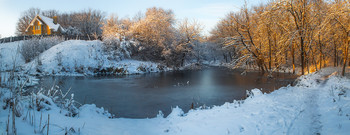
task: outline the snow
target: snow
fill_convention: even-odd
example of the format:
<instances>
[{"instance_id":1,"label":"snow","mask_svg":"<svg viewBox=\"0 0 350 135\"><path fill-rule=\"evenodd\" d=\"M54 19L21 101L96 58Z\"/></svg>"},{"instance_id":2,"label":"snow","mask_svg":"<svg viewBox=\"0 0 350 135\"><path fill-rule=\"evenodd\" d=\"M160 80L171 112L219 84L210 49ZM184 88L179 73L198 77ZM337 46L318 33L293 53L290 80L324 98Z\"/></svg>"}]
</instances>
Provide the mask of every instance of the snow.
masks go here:
<instances>
[{"instance_id":1,"label":"snow","mask_svg":"<svg viewBox=\"0 0 350 135\"><path fill-rule=\"evenodd\" d=\"M6 43L0 44L0 71L4 71L13 69L13 66L14 64L18 66L21 65L22 65L26 62L25 61L23 57L19 52L19 50L22 44L22 42L14 42L10 43Z\"/></svg>"},{"instance_id":2,"label":"snow","mask_svg":"<svg viewBox=\"0 0 350 135\"><path fill-rule=\"evenodd\" d=\"M10 85L8 82L9 73L15 66L15 74L22 76L18 79L17 79L15 84L21 84L27 80L26 86L32 86L38 83L38 79L34 76L52 75L57 76L74 76L95 75L101 73L102 70L109 74L137 74L153 72L159 72L171 70L161 64L147 61L141 61L130 59L116 60L110 59L110 56L103 51L103 43L100 41L69 40L53 46L39 55L39 58L34 58L34 60L28 63L26 63L20 51L20 49L24 41L20 41L0 44L0 84L6 86Z\"/></svg>"},{"instance_id":3,"label":"snow","mask_svg":"<svg viewBox=\"0 0 350 135\"><path fill-rule=\"evenodd\" d=\"M56 23L58 24L54 24L53 19L42 15L37 15L31 22L30 26L31 26L35 25L33 24L35 19L36 19L40 22L41 25L43 22L45 23L45 24L49 26L49 28L55 31L59 31L57 30L60 29L63 31L65 30L59 25L61 24ZM39 17L42 21L43 21L42 23L41 21L37 19ZM29 28L28 26L27 30Z\"/></svg>"},{"instance_id":4,"label":"snow","mask_svg":"<svg viewBox=\"0 0 350 135\"><path fill-rule=\"evenodd\" d=\"M42 134L48 132L45 125L48 121L48 115L50 115L50 123L49 134L81 134L85 135L106 134L123 134L127 135L140 134L151 135L155 134L186 135L200 134L204 135L221 134L266 134L270 135L291 134L348 134L350 127L350 82L350 78L339 77L335 71L340 71L336 68L325 68L318 72L299 77L295 86L283 87L268 94L261 92L258 88L247 91L247 100L235 101L207 109L197 108L186 113L179 107L172 108L172 112L166 117L161 111L155 118L135 119L115 118L102 108L98 108L93 104L88 104L75 108L69 105L74 101L74 93L65 100L65 104L57 102L56 98L47 96L49 92L42 91L31 96L22 97L16 108L20 110L21 116L16 118L16 127L19 135ZM110 60L107 54L103 53L102 42L98 41L91 41L69 40L56 45L41 54L39 58L27 63L18 52L23 42L16 42L0 44L0 67L2 71L13 69L14 60L19 74L52 75L93 75L95 70L112 68L121 70L126 74L161 72L160 64L151 62L126 59L120 61ZM6 102L12 95L9 89L0 87L0 104L1 108L0 115L0 134L6 134L6 123L8 119L10 110ZM31 105L32 98L38 99L42 108L39 112ZM74 117L69 117L70 109L77 109L78 114ZM37 83L35 77L29 77L29 86ZM1 73L2 82L6 79L8 75ZM18 81L20 85L25 81L19 77Z\"/></svg>"},{"instance_id":5,"label":"snow","mask_svg":"<svg viewBox=\"0 0 350 135\"><path fill-rule=\"evenodd\" d=\"M60 24L54 24L53 19L46 17L42 15L37 15L51 28L49 29L54 29L52 30L56 31L60 28Z\"/></svg>"},{"instance_id":6,"label":"snow","mask_svg":"<svg viewBox=\"0 0 350 135\"><path fill-rule=\"evenodd\" d=\"M332 74L335 70L334 68L329 68L321 71L300 77L296 86L283 87L269 94L263 93L259 90L255 89L248 91L249 97L245 100L228 103L208 109L202 109L198 108L185 113L178 107L173 108L171 114L165 117L161 112L154 118L139 119L117 118L111 119L109 114L102 108L98 108L94 105L84 105L80 107L78 116L74 117L69 117L65 116L61 108L53 104L47 106L51 109L46 110L36 111L30 110L31 114L34 118L35 124L30 124L29 120L24 118L24 115L16 119L18 134L34 134L34 130L39 129L41 112L43 114L41 128L47 121L48 114L50 114L50 134L64 134L66 128L68 133L74 133L86 135L105 134L120 134L127 135L140 134L149 135L156 134L185 135L202 134L200 135L225 134L265 134L269 135L292 134L348 134L350 127L350 100L349 96L350 88L350 79ZM0 111L0 131L4 133L6 126L5 121L7 120L9 109ZM7 89L1 88L2 99L10 95ZM23 100L23 105L30 101ZM29 108L24 105L24 110ZM4 106L4 102L1 102L1 106ZM43 132L46 133L46 127Z\"/></svg>"},{"instance_id":7,"label":"snow","mask_svg":"<svg viewBox=\"0 0 350 135\"><path fill-rule=\"evenodd\" d=\"M149 62L145 61L141 61L130 59L125 59L120 61L114 60L109 60L108 55L104 53L103 47L103 43L100 41L91 41L73 40L69 40L56 45L41 54L39 57L40 65L37 59L24 65L23 68L31 74L38 74L38 70L43 75L91 75L95 74L96 70L99 71L103 69L108 70L108 68L113 68L110 70L116 71L117 69L124 74L133 74L149 72L159 72L163 70L170 70L166 68L164 69L158 68L162 66L157 63Z\"/></svg>"}]
</instances>

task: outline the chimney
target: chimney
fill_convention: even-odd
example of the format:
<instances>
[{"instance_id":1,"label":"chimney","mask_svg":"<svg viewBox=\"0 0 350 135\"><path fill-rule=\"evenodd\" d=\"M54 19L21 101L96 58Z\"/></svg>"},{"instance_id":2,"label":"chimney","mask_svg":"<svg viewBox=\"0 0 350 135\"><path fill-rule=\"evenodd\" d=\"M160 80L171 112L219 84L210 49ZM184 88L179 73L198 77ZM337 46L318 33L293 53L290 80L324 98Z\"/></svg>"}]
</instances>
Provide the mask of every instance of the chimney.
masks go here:
<instances>
[{"instance_id":1,"label":"chimney","mask_svg":"<svg viewBox=\"0 0 350 135\"><path fill-rule=\"evenodd\" d=\"M57 24L58 21L57 16L54 16L53 19L53 23L56 24Z\"/></svg>"}]
</instances>

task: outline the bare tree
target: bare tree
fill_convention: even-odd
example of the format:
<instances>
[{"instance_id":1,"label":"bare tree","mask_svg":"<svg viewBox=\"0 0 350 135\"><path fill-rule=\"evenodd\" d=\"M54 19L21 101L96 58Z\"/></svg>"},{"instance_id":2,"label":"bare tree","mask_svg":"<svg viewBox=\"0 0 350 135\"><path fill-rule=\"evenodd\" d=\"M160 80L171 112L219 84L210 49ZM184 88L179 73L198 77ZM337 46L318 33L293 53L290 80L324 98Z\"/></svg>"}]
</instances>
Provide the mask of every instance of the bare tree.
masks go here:
<instances>
[{"instance_id":1,"label":"bare tree","mask_svg":"<svg viewBox=\"0 0 350 135\"><path fill-rule=\"evenodd\" d=\"M345 74L345 70L347 63L349 55L350 39L350 26L349 28L350 22L350 11L349 6L350 8L350 2L346 0L342 1L335 1L335 2L329 9L329 13L327 19L326 24L331 24L332 26L331 30L332 29L337 29L339 33L339 35L342 35L340 39L343 45L341 48L342 48L343 54L343 62L342 73L343 77Z\"/></svg>"},{"instance_id":2,"label":"bare tree","mask_svg":"<svg viewBox=\"0 0 350 135\"><path fill-rule=\"evenodd\" d=\"M31 8L21 13L21 17L19 19L17 23L16 30L16 35L25 35L26 32L25 31L26 29L29 25L33 18L37 15L41 13L41 10L38 8Z\"/></svg>"},{"instance_id":3,"label":"bare tree","mask_svg":"<svg viewBox=\"0 0 350 135\"><path fill-rule=\"evenodd\" d=\"M172 44L174 36L174 23L175 21L173 12L170 10L165 10L161 8L160 8L152 7L154 8L149 8L147 9L145 17L143 18L139 21L134 23L134 24L131 29L133 36L136 40L140 41L141 45L139 51L142 55L141 59L146 59L151 60L149 59L158 60L163 60L162 53L163 51L167 46L168 45Z\"/></svg>"},{"instance_id":4,"label":"bare tree","mask_svg":"<svg viewBox=\"0 0 350 135\"><path fill-rule=\"evenodd\" d=\"M86 9L88 10L83 10L78 12L64 13L58 15L58 23L63 27L67 29L68 29L68 33L75 35L77 34L82 35L90 35L88 36L97 35L102 35L102 28L105 17L104 13L102 11L98 10L90 9ZM50 14L55 14L55 12L51 10L49 10L50 12L46 14L52 15Z\"/></svg>"},{"instance_id":5,"label":"bare tree","mask_svg":"<svg viewBox=\"0 0 350 135\"><path fill-rule=\"evenodd\" d=\"M349 27L350 22L349 18L349 1L344 0L336 1L310 0L277 0L266 4L253 7L249 9L245 6L240 12L233 13L229 13L225 18L220 21L212 32L211 40L213 40L220 44L225 44L224 49L234 48L232 51L236 52L237 59L235 61L236 66L243 66L252 63L258 67L263 71L267 69L271 71L279 70L281 66L291 66L294 74L296 63L300 63L301 73L310 72L320 69L333 60L335 66L339 65L338 54L342 53L343 74L345 72L345 68L348 63L349 47ZM294 57L297 55L301 56L298 58ZM329 56L333 56L332 60ZM268 63L268 68L265 67Z\"/></svg>"},{"instance_id":6,"label":"bare tree","mask_svg":"<svg viewBox=\"0 0 350 135\"><path fill-rule=\"evenodd\" d=\"M100 35L102 34L101 26L102 28L102 23L104 19L104 17L103 13L99 10L87 9L89 10L84 10L79 13L78 14L76 19L79 21L79 25L77 26L81 31L84 35L91 35L95 34Z\"/></svg>"},{"instance_id":7,"label":"bare tree","mask_svg":"<svg viewBox=\"0 0 350 135\"><path fill-rule=\"evenodd\" d=\"M176 48L176 52L177 50L180 55L181 63L181 67L182 65L183 67L186 56L190 55L194 56L197 60L198 62L200 59L200 54L202 50L203 49L200 49L202 45L201 43L203 39L202 38L201 34L203 29L201 24L198 21L194 20L191 22L186 18L181 22L180 23L178 29L178 42Z\"/></svg>"},{"instance_id":8,"label":"bare tree","mask_svg":"<svg viewBox=\"0 0 350 135\"><path fill-rule=\"evenodd\" d=\"M41 12L41 14L47 17L53 18L54 16L58 16L59 15L59 11L55 10L51 9L53 10L46 10Z\"/></svg>"}]
</instances>

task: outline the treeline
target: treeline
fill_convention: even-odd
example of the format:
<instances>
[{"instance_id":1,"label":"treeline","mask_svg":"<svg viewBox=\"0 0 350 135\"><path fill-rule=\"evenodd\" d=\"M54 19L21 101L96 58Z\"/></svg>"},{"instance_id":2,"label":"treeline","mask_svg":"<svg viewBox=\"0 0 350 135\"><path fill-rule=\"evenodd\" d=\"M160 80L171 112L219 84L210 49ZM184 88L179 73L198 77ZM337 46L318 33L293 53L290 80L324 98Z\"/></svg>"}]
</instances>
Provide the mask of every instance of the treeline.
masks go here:
<instances>
[{"instance_id":1,"label":"treeline","mask_svg":"<svg viewBox=\"0 0 350 135\"><path fill-rule=\"evenodd\" d=\"M39 14L52 18L55 16L59 17L58 18L58 22L65 30L65 34L68 35L72 35L97 36L102 34L102 27L105 16L103 12L99 10L89 9L68 13L60 13L59 11L55 10L42 10L38 8L31 8L21 13L22 14L17 23L16 32L17 35L25 35L26 33L25 31L34 17Z\"/></svg>"},{"instance_id":2,"label":"treeline","mask_svg":"<svg viewBox=\"0 0 350 135\"><path fill-rule=\"evenodd\" d=\"M147 9L145 13L140 12L131 18L120 18L116 15L112 15L105 17L104 13L98 10L91 9L68 13L60 13L55 10L51 10L41 11L40 9L32 8L22 13L22 15L17 24L17 34L20 35L25 34L25 30L29 23L38 13L48 17L58 16L58 23L66 30L65 34L72 35L79 35L102 36L106 51L110 54L116 56L112 58L118 59L127 57L127 58L131 57L136 59L147 60L165 63L167 66L180 67L188 63L217 60L217 53L220 53L221 49L216 47L213 43L207 42L206 38L202 35L202 25L198 22L194 20L183 19L180 21L176 20L175 16L172 10L166 10L161 8L153 7Z\"/></svg>"},{"instance_id":3,"label":"treeline","mask_svg":"<svg viewBox=\"0 0 350 135\"><path fill-rule=\"evenodd\" d=\"M104 41L110 50L115 50L118 48L126 48L122 41L127 41L131 40L136 42L131 42L132 45L128 45L127 48L121 50L129 50L129 54L136 59L156 61L159 62L163 62L168 66L180 67L185 65L187 63L200 62L206 60L215 60L216 53L220 52L222 49L216 49L214 43L206 42L206 38L202 35L202 25L196 21L189 21L188 19L184 19L181 21L177 21L172 10L167 10L160 8L152 7L154 8L148 8L145 13L140 13L132 18L120 18L116 15L112 15L107 18L102 28Z\"/></svg>"},{"instance_id":4,"label":"treeline","mask_svg":"<svg viewBox=\"0 0 350 135\"><path fill-rule=\"evenodd\" d=\"M265 4L249 8L245 5L239 12L232 12L226 15L226 17L220 21L212 32L211 40L223 45L227 49L229 49L236 54L234 63L238 67L246 67L249 65L256 65L262 72L279 70L283 67L292 68L295 73L295 66L300 66L302 74L320 69L327 66L337 66L342 65L343 69L342 74L344 75L345 69L348 63L349 56L350 24L350 4L348 0L336 0L332 1L316 0L276 0Z\"/></svg>"}]
</instances>

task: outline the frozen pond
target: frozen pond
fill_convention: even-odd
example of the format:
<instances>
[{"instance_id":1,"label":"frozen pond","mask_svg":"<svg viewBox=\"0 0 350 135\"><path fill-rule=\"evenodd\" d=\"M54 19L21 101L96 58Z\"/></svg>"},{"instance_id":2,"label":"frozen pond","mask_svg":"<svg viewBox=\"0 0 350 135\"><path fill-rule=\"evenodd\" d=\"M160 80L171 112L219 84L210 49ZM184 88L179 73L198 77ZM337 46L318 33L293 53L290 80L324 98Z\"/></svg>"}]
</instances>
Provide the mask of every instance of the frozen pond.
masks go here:
<instances>
[{"instance_id":1,"label":"frozen pond","mask_svg":"<svg viewBox=\"0 0 350 135\"><path fill-rule=\"evenodd\" d=\"M194 107L196 108L202 105L210 106L217 105L221 105L226 102L231 102L235 99L237 100L246 98L246 90L250 90L254 88L261 88L264 92L269 92L282 86L286 86L294 81L297 76L285 73L278 76L275 74L275 79L270 79L258 73L248 73L243 76L237 71L216 67L211 67L202 70L190 71L192 70L161 73L153 73L137 75L115 76L83 77L43 77L37 87L50 88L55 81L64 91L72 87L71 93L74 93L74 99L81 103L95 104L99 107L103 107L118 117L133 118L147 118L155 117L160 109L166 117L171 111L171 108L178 106L186 112L191 108L191 104L194 103Z\"/></svg>"}]
</instances>

